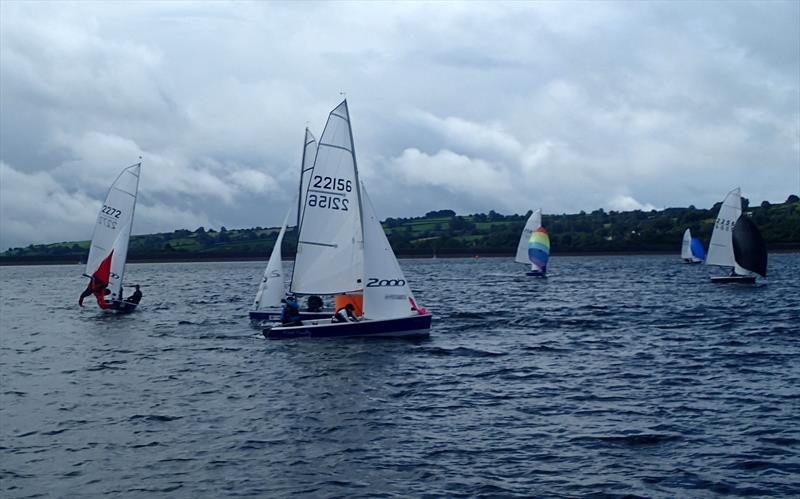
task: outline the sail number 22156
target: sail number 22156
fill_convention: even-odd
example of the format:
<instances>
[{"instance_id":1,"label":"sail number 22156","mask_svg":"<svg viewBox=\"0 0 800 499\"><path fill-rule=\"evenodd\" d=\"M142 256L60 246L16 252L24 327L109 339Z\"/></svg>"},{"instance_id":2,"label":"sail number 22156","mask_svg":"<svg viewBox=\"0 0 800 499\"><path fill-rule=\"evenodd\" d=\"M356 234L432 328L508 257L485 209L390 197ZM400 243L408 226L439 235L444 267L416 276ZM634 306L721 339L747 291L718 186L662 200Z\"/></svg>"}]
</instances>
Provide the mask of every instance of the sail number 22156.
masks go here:
<instances>
[{"instance_id":1,"label":"sail number 22156","mask_svg":"<svg viewBox=\"0 0 800 499\"><path fill-rule=\"evenodd\" d=\"M352 181L334 177L314 175L313 179L313 187L319 189L323 189L337 191L352 192Z\"/></svg>"}]
</instances>

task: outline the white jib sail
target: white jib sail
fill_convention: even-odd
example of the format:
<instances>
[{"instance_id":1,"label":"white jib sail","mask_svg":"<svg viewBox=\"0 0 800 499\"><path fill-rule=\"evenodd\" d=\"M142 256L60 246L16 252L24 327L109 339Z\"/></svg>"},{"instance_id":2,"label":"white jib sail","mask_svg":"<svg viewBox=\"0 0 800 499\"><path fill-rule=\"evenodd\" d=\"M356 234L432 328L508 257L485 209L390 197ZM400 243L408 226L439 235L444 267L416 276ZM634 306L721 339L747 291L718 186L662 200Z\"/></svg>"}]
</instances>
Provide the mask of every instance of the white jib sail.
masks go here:
<instances>
[{"instance_id":1,"label":"white jib sail","mask_svg":"<svg viewBox=\"0 0 800 499\"><path fill-rule=\"evenodd\" d=\"M283 267L281 246L292 209L290 208L287 213L271 253L270 257L257 293L254 300L253 309L256 310L273 307L280 307L281 303L281 299L285 296Z\"/></svg>"},{"instance_id":2,"label":"white jib sail","mask_svg":"<svg viewBox=\"0 0 800 499\"><path fill-rule=\"evenodd\" d=\"M409 298L413 299L413 295L378 218L375 214L373 205L362 184L362 199L364 223L364 271L365 283L363 295L364 299L363 309L365 318L375 320L405 317L413 314Z\"/></svg>"},{"instance_id":3,"label":"white jib sail","mask_svg":"<svg viewBox=\"0 0 800 499\"><path fill-rule=\"evenodd\" d=\"M693 256L691 250L691 234L690 229L687 228L684 233L683 238L681 250L681 258L685 260L692 260Z\"/></svg>"},{"instance_id":4,"label":"white jib sail","mask_svg":"<svg viewBox=\"0 0 800 499\"><path fill-rule=\"evenodd\" d=\"M528 219L523 230L519 240L515 260L518 263L525 264L529 264L530 260L528 254L528 243L531 235L537 228L541 226L541 209L536 209Z\"/></svg>"},{"instance_id":5,"label":"white jib sail","mask_svg":"<svg viewBox=\"0 0 800 499\"><path fill-rule=\"evenodd\" d=\"M333 294L361 290L363 273L363 240L359 208L356 161L347 103L344 101L331 112L317 148L316 158L305 196L297 252L291 286L291 292L302 294Z\"/></svg>"},{"instance_id":6,"label":"white jib sail","mask_svg":"<svg viewBox=\"0 0 800 499\"><path fill-rule=\"evenodd\" d=\"M732 236L734 226L742 212L741 201L740 188L736 188L728 193L721 207L716 219L706 259L706 264L713 265L734 267L737 274L742 275L749 275L750 272L736 264L733 251Z\"/></svg>"},{"instance_id":7,"label":"white jib sail","mask_svg":"<svg viewBox=\"0 0 800 499\"><path fill-rule=\"evenodd\" d=\"M121 291L130 235L132 227L140 174L141 162L124 169L114 182L110 189L98 216L93 235L85 272L88 275L93 275L100 265L112 252L108 289L111 291L109 299L122 299Z\"/></svg>"}]
</instances>

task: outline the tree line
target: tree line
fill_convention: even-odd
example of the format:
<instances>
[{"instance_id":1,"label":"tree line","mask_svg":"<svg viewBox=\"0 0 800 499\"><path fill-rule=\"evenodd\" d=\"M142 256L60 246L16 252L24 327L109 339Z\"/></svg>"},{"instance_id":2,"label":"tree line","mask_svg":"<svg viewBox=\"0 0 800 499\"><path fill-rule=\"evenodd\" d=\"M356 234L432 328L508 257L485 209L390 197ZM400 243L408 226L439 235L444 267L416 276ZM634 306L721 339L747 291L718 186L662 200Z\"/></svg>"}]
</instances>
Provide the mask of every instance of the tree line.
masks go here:
<instances>
[{"instance_id":1,"label":"tree line","mask_svg":"<svg viewBox=\"0 0 800 499\"><path fill-rule=\"evenodd\" d=\"M652 252L678 252L683 233L687 227L707 246L721 202L708 209L699 209L693 206L660 210L606 211L602 209L574 214L542 214L542 224L549 233L552 254ZM514 253L521 232L530 213L506 215L495 212L458 215L451 209L429 211L422 217L388 218L382 224L395 251L400 256L420 256L509 255ZM129 247L129 260L178 260L265 259L274 245L279 228L228 229L221 227L219 231L200 227L194 230L181 229L166 233L132 236ZM749 206L749 201L743 197L743 207L761 231L769 250L800 250L800 199L793 194L784 203L772 204L766 201L757 206ZM10 248L0 255L0 263L70 262L85 261L89 245L87 241L34 245L22 248ZM284 238L283 255L291 259L296 251L297 231L289 230Z\"/></svg>"}]
</instances>

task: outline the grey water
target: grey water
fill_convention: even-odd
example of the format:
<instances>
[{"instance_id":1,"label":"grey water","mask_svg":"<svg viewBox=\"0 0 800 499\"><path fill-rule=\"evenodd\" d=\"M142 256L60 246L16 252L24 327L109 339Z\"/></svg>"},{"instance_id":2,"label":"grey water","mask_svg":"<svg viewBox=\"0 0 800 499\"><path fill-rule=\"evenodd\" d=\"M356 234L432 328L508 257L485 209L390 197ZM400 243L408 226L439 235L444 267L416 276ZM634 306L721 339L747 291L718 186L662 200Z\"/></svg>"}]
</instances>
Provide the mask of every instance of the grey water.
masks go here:
<instances>
[{"instance_id":1,"label":"grey water","mask_svg":"<svg viewBox=\"0 0 800 499\"><path fill-rule=\"evenodd\" d=\"M142 309L127 316L104 315L90 299L82 310L76 304L85 283L80 266L0 267L0 496L5 497L304 497L428 497L601 496L685 497L800 496L800 254L771 254L768 284L756 286L710 284L711 268L683 264L674 256L553 257L548 280L524 277L524 267L500 258L400 261L420 303L436 315L429 340L266 340L248 323L247 313L263 269L263 262L129 264L125 282L143 285Z\"/></svg>"}]
</instances>

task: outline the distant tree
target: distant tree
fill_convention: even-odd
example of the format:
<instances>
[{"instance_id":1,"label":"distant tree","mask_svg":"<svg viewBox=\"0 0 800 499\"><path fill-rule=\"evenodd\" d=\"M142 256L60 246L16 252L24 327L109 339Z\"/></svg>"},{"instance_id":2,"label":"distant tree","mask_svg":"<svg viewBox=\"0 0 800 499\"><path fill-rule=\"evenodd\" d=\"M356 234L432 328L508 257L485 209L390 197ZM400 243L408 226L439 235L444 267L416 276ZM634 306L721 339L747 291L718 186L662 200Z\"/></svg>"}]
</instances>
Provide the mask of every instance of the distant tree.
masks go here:
<instances>
[{"instance_id":1,"label":"distant tree","mask_svg":"<svg viewBox=\"0 0 800 499\"><path fill-rule=\"evenodd\" d=\"M772 205L766 200L763 200L761 204L761 208L768 208Z\"/></svg>"},{"instance_id":2,"label":"distant tree","mask_svg":"<svg viewBox=\"0 0 800 499\"><path fill-rule=\"evenodd\" d=\"M800 202L800 197L799 197L796 195L793 194L789 196L786 201L787 204L794 204Z\"/></svg>"},{"instance_id":3,"label":"distant tree","mask_svg":"<svg viewBox=\"0 0 800 499\"><path fill-rule=\"evenodd\" d=\"M426 213L425 218L449 217L457 215L453 210L445 209L444 210L432 211Z\"/></svg>"},{"instance_id":4,"label":"distant tree","mask_svg":"<svg viewBox=\"0 0 800 499\"><path fill-rule=\"evenodd\" d=\"M205 230L203 226L200 226L199 228L194 231L197 234L201 234L205 233Z\"/></svg>"},{"instance_id":5,"label":"distant tree","mask_svg":"<svg viewBox=\"0 0 800 499\"><path fill-rule=\"evenodd\" d=\"M221 226L220 231L218 232L223 233L227 232L227 230L225 226Z\"/></svg>"}]
</instances>

